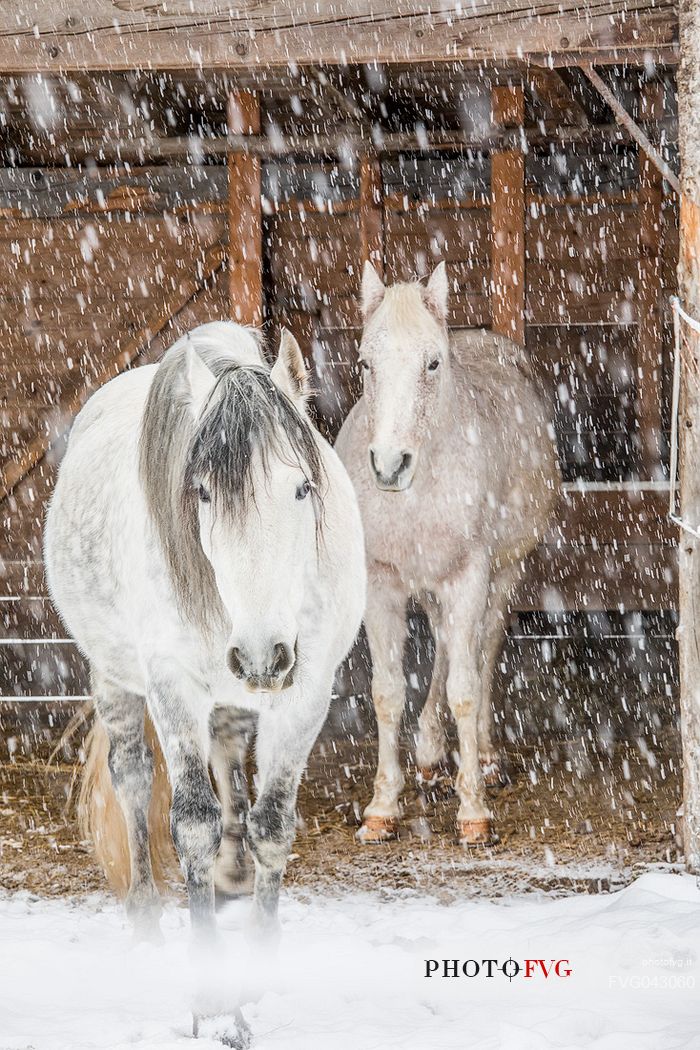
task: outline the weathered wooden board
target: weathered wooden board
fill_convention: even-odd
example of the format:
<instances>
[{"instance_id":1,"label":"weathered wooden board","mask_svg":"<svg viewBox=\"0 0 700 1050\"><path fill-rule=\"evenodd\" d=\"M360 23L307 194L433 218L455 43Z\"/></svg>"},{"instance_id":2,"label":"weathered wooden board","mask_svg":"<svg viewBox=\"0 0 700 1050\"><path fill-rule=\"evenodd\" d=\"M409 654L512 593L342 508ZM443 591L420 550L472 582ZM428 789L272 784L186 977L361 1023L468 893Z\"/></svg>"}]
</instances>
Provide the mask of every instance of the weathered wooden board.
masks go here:
<instances>
[{"instance_id":1,"label":"weathered wooden board","mask_svg":"<svg viewBox=\"0 0 700 1050\"><path fill-rule=\"evenodd\" d=\"M225 200L227 180L225 166L199 165L194 163L190 165L111 169L94 168L89 172L63 168L54 169L25 167L0 168L0 211L15 211L26 217L47 218L64 216L71 212L91 212L96 214L113 211L149 212L159 214L184 211L188 209L221 206Z\"/></svg>"},{"instance_id":2,"label":"weathered wooden board","mask_svg":"<svg viewBox=\"0 0 700 1050\"><path fill-rule=\"evenodd\" d=\"M0 224L0 256L6 269L1 301L14 308L1 311L0 328L3 338L3 378L0 387L0 415L3 427L3 473L6 484L13 484L30 463L26 458L29 448L60 432L65 423L66 404L74 405L84 387L104 380L107 361L142 350L171 314L185 303L212 266L212 253L225 236L222 217L206 215L193 221L175 218L127 215L41 219L8 219Z\"/></svg>"},{"instance_id":3,"label":"weathered wooden board","mask_svg":"<svg viewBox=\"0 0 700 1050\"><path fill-rule=\"evenodd\" d=\"M677 11L671 0L606 0L593 6L565 1L553 8L546 0L535 0L524 7L497 0L475 7L436 9L419 0L404 4L399 15L391 0L355 0L341 8L328 1L299 0L292 19L287 2L242 0L233 15L228 0L179 0L156 6L144 0L124 4L115 0L96 0L88 7L76 0L12 0L4 5L0 50L0 70L8 72L107 69L235 68L310 63L386 62L468 60L554 54L574 57L586 52L599 61L630 52L639 55L674 43L677 36Z\"/></svg>"}]
</instances>

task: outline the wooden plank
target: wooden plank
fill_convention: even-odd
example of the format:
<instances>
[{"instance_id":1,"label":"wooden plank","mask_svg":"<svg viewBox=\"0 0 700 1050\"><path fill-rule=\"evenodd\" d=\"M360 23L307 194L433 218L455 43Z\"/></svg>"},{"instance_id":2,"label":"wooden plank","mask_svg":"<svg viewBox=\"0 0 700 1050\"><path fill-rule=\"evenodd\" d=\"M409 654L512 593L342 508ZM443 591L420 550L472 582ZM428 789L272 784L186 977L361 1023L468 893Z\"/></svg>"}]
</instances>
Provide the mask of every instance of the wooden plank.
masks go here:
<instances>
[{"instance_id":1,"label":"wooden plank","mask_svg":"<svg viewBox=\"0 0 700 1050\"><path fill-rule=\"evenodd\" d=\"M589 54L592 61L625 61L626 52L654 62L656 49L665 49L677 39L677 12L673 0L606 0L593 6L562 0L554 11L549 0L536 0L516 8L503 0L458 9L429 6L424 0L408 0L399 16L392 0L355 0L339 7L330 0L297 0L293 19L284 0L241 0L234 12L225 0L196 0L155 5L141 1L95 0L88 6L78 0L46 0L40 5L28 5L22 0L9 0L4 5L0 39L0 72L62 72L89 69L214 69L259 68L271 65L450 61L541 56L544 63Z\"/></svg>"},{"instance_id":2,"label":"wooden plank","mask_svg":"<svg viewBox=\"0 0 700 1050\"><path fill-rule=\"evenodd\" d=\"M0 644L18 640L42 640L63 638L67 637L67 631L49 598L18 596L0 600Z\"/></svg>"},{"instance_id":3,"label":"wooden plank","mask_svg":"<svg viewBox=\"0 0 700 1050\"><path fill-rule=\"evenodd\" d=\"M677 546L677 530L668 517L668 496L665 490L635 488L631 490L620 489L576 491L567 491L563 497L557 520L548 532L544 542L553 548L558 544L575 546L618 545L621 551L630 546L660 545Z\"/></svg>"},{"instance_id":4,"label":"wooden plank","mask_svg":"<svg viewBox=\"0 0 700 1050\"><path fill-rule=\"evenodd\" d=\"M262 223L261 200L261 163L259 157L241 152L231 151L227 157L228 179L228 252L231 317L239 323L259 326L262 322L263 291L262 286ZM231 92L228 102L228 127L231 134L257 135L260 131L260 107L257 95L251 92Z\"/></svg>"},{"instance_id":5,"label":"wooden plank","mask_svg":"<svg viewBox=\"0 0 700 1050\"><path fill-rule=\"evenodd\" d=\"M554 266L563 261L568 265L575 264L578 259L589 259L597 262L602 271L611 260L626 259L637 261L639 257L639 217L637 208L626 204L611 204L602 209L577 202L566 207L528 213L526 224L526 255L529 275L532 262Z\"/></svg>"},{"instance_id":6,"label":"wooden plank","mask_svg":"<svg viewBox=\"0 0 700 1050\"><path fill-rule=\"evenodd\" d=\"M491 283L491 308L493 329L521 345L525 343L525 156L522 150L494 151L491 161L492 278ZM524 125L524 93L522 88L497 87L492 90L492 111L494 121L507 127L515 127Z\"/></svg>"},{"instance_id":7,"label":"wooden plank","mask_svg":"<svg viewBox=\"0 0 700 1050\"><path fill-rule=\"evenodd\" d=\"M361 247L361 262L370 261L381 278L384 276L384 258L385 252L384 231L383 187L380 161L376 157L365 155L360 158L360 187L359 204Z\"/></svg>"},{"instance_id":8,"label":"wooden plank","mask_svg":"<svg viewBox=\"0 0 700 1050\"><path fill-rule=\"evenodd\" d=\"M23 697L49 695L84 695L90 692L89 672L85 659L74 642L52 642L44 641L14 643L0 643L0 697Z\"/></svg>"},{"instance_id":9,"label":"wooden plank","mask_svg":"<svg viewBox=\"0 0 700 1050\"><path fill-rule=\"evenodd\" d=\"M637 393L636 411L639 428L642 466L648 479L661 476L662 409L663 293L661 261L663 186L663 177L650 157L640 150L639 159L639 252ZM663 116L663 84L647 84L643 86L641 114L644 120L653 120Z\"/></svg>"},{"instance_id":10,"label":"wooden plank","mask_svg":"<svg viewBox=\"0 0 700 1050\"><path fill-rule=\"evenodd\" d=\"M667 545L656 546L647 544L624 547L614 545L551 547L542 544L527 561L527 575L510 605L514 611L534 611L545 609L550 612L571 610L592 611L616 610L620 611L671 610L677 608L677 553L675 547Z\"/></svg>"},{"instance_id":11,"label":"wooden plank","mask_svg":"<svg viewBox=\"0 0 700 1050\"><path fill-rule=\"evenodd\" d=\"M67 213L123 211L151 211L161 215L166 211L175 213L223 205L226 198L226 173L223 166L188 164L181 163L154 167L121 167L106 169L93 167L89 172L65 168L0 168L0 212L11 211L14 217L46 218L63 216Z\"/></svg>"},{"instance_id":12,"label":"wooden plank","mask_svg":"<svg viewBox=\"0 0 700 1050\"><path fill-rule=\"evenodd\" d=\"M193 296L224 262L224 251L218 244L207 251L205 264L201 276L190 276L179 283L163 304L149 318L147 325L126 342L118 354L106 361L100 361L93 373L85 376L84 384L60 402L60 416L62 420L76 413L92 391L126 368L149 342ZM46 453L51 444L53 434L43 434L34 438L22 452L19 458L6 464L0 474L0 501L6 497L17 484Z\"/></svg>"}]
</instances>

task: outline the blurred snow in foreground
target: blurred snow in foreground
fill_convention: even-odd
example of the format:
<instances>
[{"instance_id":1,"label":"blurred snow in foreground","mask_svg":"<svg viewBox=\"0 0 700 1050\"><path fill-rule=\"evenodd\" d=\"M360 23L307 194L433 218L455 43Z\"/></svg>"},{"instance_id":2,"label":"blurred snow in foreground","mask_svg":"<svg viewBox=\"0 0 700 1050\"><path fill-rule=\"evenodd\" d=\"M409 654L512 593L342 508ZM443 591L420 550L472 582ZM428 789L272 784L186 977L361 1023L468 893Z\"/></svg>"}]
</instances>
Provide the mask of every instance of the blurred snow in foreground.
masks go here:
<instances>
[{"instance_id":1,"label":"blurred snow in foreground","mask_svg":"<svg viewBox=\"0 0 700 1050\"><path fill-rule=\"evenodd\" d=\"M495 903L479 900L444 906L429 897L395 894L324 896L286 894L282 901L283 937L275 966L253 963L244 933L249 904L232 904L219 916L226 962L217 968L219 984L234 997L238 988L259 1050L384 1050L400 1046L402 1050L592 1048L599 1050L651 1050L700 1046L700 892L693 877L651 872L618 894L550 899L518 898ZM211 1050L221 1044L191 1041L190 989L215 979L200 970L195 976L189 954L186 911L173 905L165 911L163 946L134 945L120 908L97 896L81 902L31 899L22 894L0 899L0 1050L79 1050L122 1047ZM573 973L567 978L485 977L425 978L425 959L568 960Z\"/></svg>"}]
</instances>

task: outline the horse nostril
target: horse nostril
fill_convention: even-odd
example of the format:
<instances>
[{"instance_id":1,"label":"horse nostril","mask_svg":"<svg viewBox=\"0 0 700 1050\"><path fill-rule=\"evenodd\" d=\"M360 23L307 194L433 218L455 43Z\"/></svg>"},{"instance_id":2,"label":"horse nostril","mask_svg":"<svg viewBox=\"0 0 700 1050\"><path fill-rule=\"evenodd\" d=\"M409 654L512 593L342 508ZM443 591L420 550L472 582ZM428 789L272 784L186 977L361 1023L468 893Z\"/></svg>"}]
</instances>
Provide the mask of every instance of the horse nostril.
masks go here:
<instances>
[{"instance_id":1,"label":"horse nostril","mask_svg":"<svg viewBox=\"0 0 700 1050\"><path fill-rule=\"evenodd\" d=\"M376 463L374 450L370 448L370 461L372 469L375 475L379 475L379 472Z\"/></svg>"},{"instance_id":2,"label":"horse nostril","mask_svg":"<svg viewBox=\"0 0 700 1050\"><path fill-rule=\"evenodd\" d=\"M243 665L241 657L241 651L237 647L233 647L228 650L227 657L228 666L233 675L238 678L243 678L244 674Z\"/></svg>"},{"instance_id":3,"label":"horse nostril","mask_svg":"<svg viewBox=\"0 0 700 1050\"><path fill-rule=\"evenodd\" d=\"M293 656L288 646L283 643L278 643L274 646L272 663L270 669L270 674L274 677L278 677L287 672L291 667L293 663Z\"/></svg>"},{"instance_id":4,"label":"horse nostril","mask_svg":"<svg viewBox=\"0 0 700 1050\"><path fill-rule=\"evenodd\" d=\"M404 452L402 456L401 463L399 469L397 473L400 474L406 471L410 466L412 462L413 457L411 453Z\"/></svg>"}]
</instances>

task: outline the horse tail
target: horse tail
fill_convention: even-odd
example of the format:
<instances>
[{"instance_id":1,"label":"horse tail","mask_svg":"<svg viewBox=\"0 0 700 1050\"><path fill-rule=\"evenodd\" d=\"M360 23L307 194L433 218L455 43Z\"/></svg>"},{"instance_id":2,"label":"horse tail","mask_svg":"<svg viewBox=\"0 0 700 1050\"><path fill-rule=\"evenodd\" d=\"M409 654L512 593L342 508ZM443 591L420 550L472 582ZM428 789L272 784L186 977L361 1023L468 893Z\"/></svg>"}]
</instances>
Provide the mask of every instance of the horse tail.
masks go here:
<instances>
[{"instance_id":1,"label":"horse tail","mask_svg":"<svg viewBox=\"0 0 700 1050\"><path fill-rule=\"evenodd\" d=\"M130 883L130 855L126 825L120 803L113 788L109 766L109 740L104 726L97 714L84 744L85 759L77 804L78 818L82 837L92 842L96 858L104 873L111 889L121 898L126 897ZM150 849L154 878L161 892L167 891L178 880L179 868L170 832L169 818L171 793L165 762L153 725L147 713L145 719L145 737L147 746L152 751L154 773L148 820Z\"/></svg>"}]
</instances>

